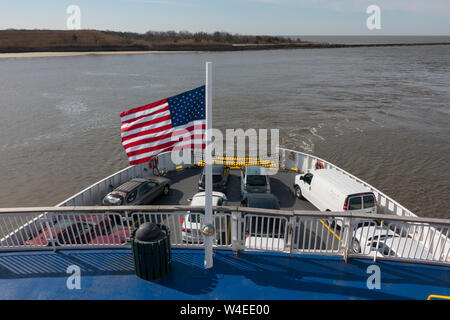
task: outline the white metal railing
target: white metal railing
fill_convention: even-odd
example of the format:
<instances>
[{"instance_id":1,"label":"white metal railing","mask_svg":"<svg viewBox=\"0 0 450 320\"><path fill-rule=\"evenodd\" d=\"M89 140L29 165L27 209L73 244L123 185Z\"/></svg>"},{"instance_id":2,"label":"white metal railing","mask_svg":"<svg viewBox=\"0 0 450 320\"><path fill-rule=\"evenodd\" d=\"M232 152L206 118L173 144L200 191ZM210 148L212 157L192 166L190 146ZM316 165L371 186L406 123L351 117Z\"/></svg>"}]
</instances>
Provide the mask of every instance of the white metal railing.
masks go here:
<instances>
[{"instance_id":1,"label":"white metal railing","mask_svg":"<svg viewBox=\"0 0 450 320\"><path fill-rule=\"evenodd\" d=\"M293 251L300 253L329 254L338 254L343 252L342 238L343 230L338 227L337 220L342 221L342 218L330 217L317 218L305 217L294 217L294 222L295 227L293 235L292 244Z\"/></svg>"},{"instance_id":2,"label":"white metal railing","mask_svg":"<svg viewBox=\"0 0 450 320\"><path fill-rule=\"evenodd\" d=\"M412 217L397 217L377 214L371 215L346 212L335 213L331 212L283 211L236 207L215 207L214 221L215 231L214 245L216 249L235 250L251 250L274 251L295 254L311 254L340 255L347 259L353 257L395 260L418 263L425 263L450 265L449 234L450 221L442 219L431 219ZM204 249L204 237L201 232L203 225L203 208L186 206L163 206L97 207L65 207L0 209L0 251L13 250L34 250L80 248L124 248L134 232L144 221L166 225L171 231L171 243L174 248ZM430 248L415 240L418 237L424 239L423 243L436 243ZM25 223L30 217L36 221L30 225ZM13 229L19 232L8 232ZM21 229L16 227L22 223Z\"/></svg>"},{"instance_id":3,"label":"white metal railing","mask_svg":"<svg viewBox=\"0 0 450 320\"><path fill-rule=\"evenodd\" d=\"M138 212L132 213L130 221L132 231L138 228L142 223L149 222L166 225L171 231L171 245L175 248L203 248L204 241L204 237L202 233L202 228L204 224L204 214L196 212L186 212ZM215 212L213 222L216 232L214 242L215 248L226 249L231 249L231 214Z\"/></svg>"},{"instance_id":4,"label":"white metal railing","mask_svg":"<svg viewBox=\"0 0 450 320\"><path fill-rule=\"evenodd\" d=\"M245 249L268 251L285 251L287 247L288 233L287 234L288 220L286 217L269 215L246 214L243 220L244 223L243 228L243 233L241 233L241 240Z\"/></svg>"}]
</instances>

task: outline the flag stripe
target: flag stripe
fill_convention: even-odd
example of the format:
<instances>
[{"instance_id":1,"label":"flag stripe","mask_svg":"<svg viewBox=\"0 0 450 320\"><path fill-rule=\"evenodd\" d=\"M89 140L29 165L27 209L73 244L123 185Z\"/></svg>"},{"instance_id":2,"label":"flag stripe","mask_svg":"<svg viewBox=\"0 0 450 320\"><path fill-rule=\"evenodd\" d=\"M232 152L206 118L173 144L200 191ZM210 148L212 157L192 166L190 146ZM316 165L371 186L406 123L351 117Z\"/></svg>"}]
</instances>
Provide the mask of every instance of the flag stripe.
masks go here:
<instances>
[{"instance_id":1,"label":"flag stripe","mask_svg":"<svg viewBox=\"0 0 450 320\"><path fill-rule=\"evenodd\" d=\"M188 131L195 130L197 134L204 132L205 126L204 124L200 125L195 124L194 126L190 126L185 128L180 128L178 127L167 130L134 138L135 139L126 140L123 145L127 153L129 148L144 144L150 143L158 140L166 138L172 136L178 136L187 130Z\"/></svg>"},{"instance_id":2,"label":"flag stripe","mask_svg":"<svg viewBox=\"0 0 450 320\"><path fill-rule=\"evenodd\" d=\"M145 153L151 151L159 149L157 148L165 147L169 145L174 145L181 142L192 143L192 140L201 140L204 138L202 133L198 134L199 133L193 133L188 136L183 137L181 141L172 137L171 137L154 142L130 148L126 150L128 157L129 157Z\"/></svg>"},{"instance_id":3,"label":"flag stripe","mask_svg":"<svg viewBox=\"0 0 450 320\"><path fill-rule=\"evenodd\" d=\"M153 113L149 115L147 115L130 120L126 122L123 122L121 128L123 132L123 129L129 128L134 125L142 123L161 117L166 115L170 115L169 108L168 106L158 111Z\"/></svg>"},{"instance_id":4,"label":"flag stripe","mask_svg":"<svg viewBox=\"0 0 450 320\"><path fill-rule=\"evenodd\" d=\"M151 114L151 113L156 111L161 108L162 108L163 105L167 103L167 99L164 99L147 105L135 108L121 113L120 118L121 116L121 121L126 121L145 115Z\"/></svg>"},{"instance_id":5,"label":"flag stripe","mask_svg":"<svg viewBox=\"0 0 450 320\"><path fill-rule=\"evenodd\" d=\"M172 125L170 123L159 127L155 128L141 131L123 138L122 139L122 144L126 143L129 140L138 139L143 136L150 134L162 132L162 131L172 129Z\"/></svg>"},{"instance_id":6,"label":"flag stripe","mask_svg":"<svg viewBox=\"0 0 450 320\"><path fill-rule=\"evenodd\" d=\"M171 120L171 116L169 112L166 115L165 112L161 112L163 113L159 114L152 119L148 121L141 123L134 124L126 128L124 128L123 127L122 132L132 132L137 129L150 126L154 124L156 124L169 120Z\"/></svg>"},{"instance_id":7,"label":"flag stripe","mask_svg":"<svg viewBox=\"0 0 450 320\"><path fill-rule=\"evenodd\" d=\"M129 156L142 153L149 148L153 148L161 144L173 143L173 144L177 143L181 138L183 142L184 141L189 141L194 135L196 138L203 139L204 130L196 130L192 129L187 131L179 131L178 135L172 135L171 133L163 136L159 140L148 143L142 144L128 148L126 148L127 155Z\"/></svg>"},{"instance_id":8,"label":"flag stripe","mask_svg":"<svg viewBox=\"0 0 450 320\"><path fill-rule=\"evenodd\" d=\"M151 157L164 151L161 151L168 148L172 148L178 146L187 146L185 147L192 146L197 146L202 145L204 144L203 140L195 140L185 144L184 143L180 143L180 145L171 143L164 144L159 146L158 148L153 148L151 151L150 149L143 153L135 155L129 156L129 160L132 161L140 160Z\"/></svg>"},{"instance_id":9,"label":"flag stripe","mask_svg":"<svg viewBox=\"0 0 450 320\"><path fill-rule=\"evenodd\" d=\"M136 165L142 163L148 162L154 155L159 154L163 152L167 152L175 150L187 149L186 148L185 146L173 146L161 150L160 152L154 152L153 155L137 160L130 160L130 165ZM194 148L201 149L205 149L206 145L207 144L204 143L200 144L191 146Z\"/></svg>"},{"instance_id":10,"label":"flag stripe","mask_svg":"<svg viewBox=\"0 0 450 320\"><path fill-rule=\"evenodd\" d=\"M127 140L124 138L130 138L130 136L134 137L135 134L139 134L140 133L149 131L154 130L159 131L164 130L166 129L162 127L168 126L172 127L172 123L170 119L167 120L159 122L157 122L148 126L143 127L128 131L122 132L122 140Z\"/></svg>"}]
</instances>

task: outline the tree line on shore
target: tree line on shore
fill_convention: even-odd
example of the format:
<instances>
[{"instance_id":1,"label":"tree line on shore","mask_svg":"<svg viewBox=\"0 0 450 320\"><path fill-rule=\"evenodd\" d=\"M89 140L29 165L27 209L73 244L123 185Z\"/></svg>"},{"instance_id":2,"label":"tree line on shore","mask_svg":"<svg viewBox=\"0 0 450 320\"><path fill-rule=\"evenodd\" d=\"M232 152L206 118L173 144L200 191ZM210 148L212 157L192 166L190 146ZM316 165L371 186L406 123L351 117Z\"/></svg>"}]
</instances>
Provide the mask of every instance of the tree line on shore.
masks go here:
<instances>
[{"instance_id":1,"label":"tree line on shore","mask_svg":"<svg viewBox=\"0 0 450 320\"><path fill-rule=\"evenodd\" d=\"M193 33L188 31L148 31L144 33L125 32L111 31L102 31L107 34L116 35L120 36L129 41L141 40L155 43L162 42L174 42L172 43L187 41L193 41L198 43L205 42L244 44L259 44L263 43L266 44L289 43L298 42L302 40L299 37L294 40L288 37L276 36L254 35L249 35L231 34L227 32L219 32L219 31L211 33L203 32L197 32Z\"/></svg>"}]
</instances>

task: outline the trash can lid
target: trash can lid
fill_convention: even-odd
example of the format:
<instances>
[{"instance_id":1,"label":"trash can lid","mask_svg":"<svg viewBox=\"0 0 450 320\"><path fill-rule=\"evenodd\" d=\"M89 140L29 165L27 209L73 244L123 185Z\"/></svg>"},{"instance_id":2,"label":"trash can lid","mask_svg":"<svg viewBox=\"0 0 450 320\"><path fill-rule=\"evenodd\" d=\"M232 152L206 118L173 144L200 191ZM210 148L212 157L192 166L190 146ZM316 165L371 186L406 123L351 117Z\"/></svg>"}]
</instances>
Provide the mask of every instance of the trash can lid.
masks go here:
<instances>
[{"instance_id":1,"label":"trash can lid","mask_svg":"<svg viewBox=\"0 0 450 320\"><path fill-rule=\"evenodd\" d=\"M161 231L161 229L154 223L146 222L141 225L136 232L136 236L135 238L140 241L156 241L164 237L165 236L165 232Z\"/></svg>"}]
</instances>

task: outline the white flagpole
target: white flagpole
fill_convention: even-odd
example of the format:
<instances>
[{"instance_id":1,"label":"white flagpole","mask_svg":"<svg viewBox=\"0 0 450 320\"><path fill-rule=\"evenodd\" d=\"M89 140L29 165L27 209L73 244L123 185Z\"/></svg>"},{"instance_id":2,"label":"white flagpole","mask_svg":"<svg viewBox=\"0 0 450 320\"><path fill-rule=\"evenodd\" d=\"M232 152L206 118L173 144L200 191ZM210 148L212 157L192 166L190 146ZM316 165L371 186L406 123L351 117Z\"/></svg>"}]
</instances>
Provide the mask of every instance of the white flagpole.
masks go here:
<instances>
[{"instance_id":1,"label":"white flagpole","mask_svg":"<svg viewBox=\"0 0 450 320\"><path fill-rule=\"evenodd\" d=\"M205 215L204 222L205 226L213 226L212 205L212 147L211 138L212 116L212 62L206 62L206 88L205 92L206 108L206 138L205 161ZM205 268L213 268L213 254L212 249L213 239L215 235L215 231L212 235L205 235L205 253L204 264Z\"/></svg>"}]
</instances>

